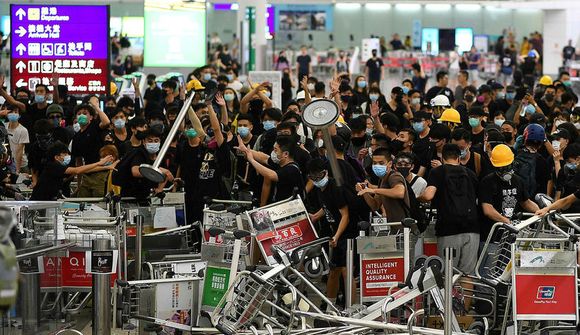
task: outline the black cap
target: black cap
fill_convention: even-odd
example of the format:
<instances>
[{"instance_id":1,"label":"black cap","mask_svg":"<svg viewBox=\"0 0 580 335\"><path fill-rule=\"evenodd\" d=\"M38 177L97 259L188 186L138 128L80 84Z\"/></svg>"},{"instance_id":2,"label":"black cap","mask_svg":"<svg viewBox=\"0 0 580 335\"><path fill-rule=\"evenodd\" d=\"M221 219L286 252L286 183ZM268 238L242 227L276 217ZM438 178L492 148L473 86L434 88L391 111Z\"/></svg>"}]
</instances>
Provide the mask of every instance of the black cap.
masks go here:
<instances>
[{"instance_id":1,"label":"black cap","mask_svg":"<svg viewBox=\"0 0 580 335\"><path fill-rule=\"evenodd\" d=\"M502 89L505 87L499 83L495 82L491 85L491 88L494 90Z\"/></svg>"},{"instance_id":2,"label":"black cap","mask_svg":"<svg viewBox=\"0 0 580 335\"><path fill-rule=\"evenodd\" d=\"M473 106L469 109L468 114L468 115L485 116L485 113L483 109L479 106Z\"/></svg>"},{"instance_id":3,"label":"black cap","mask_svg":"<svg viewBox=\"0 0 580 335\"><path fill-rule=\"evenodd\" d=\"M532 115L530 119L530 123L535 123L540 124L545 123L546 119L546 118L543 114L539 113L536 113Z\"/></svg>"},{"instance_id":4,"label":"black cap","mask_svg":"<svg viewBox=\"0 0 580 335\"><path fill-rule=\"evenodd\" d=\"M432 114L422 111L418 111L413 113L413 117L412 121L414 121L418 122L424 120L429 120L432 118Z\"/></svg>"},{"instance_id":5,"label":"black cap","mask_svg":"<svg viewBox=\"0 0 580 335\"><path fill-rule=\"evenodd\" d=\"M516 92L516 87L512 85L508 85L506 88L506 91L509 92Z\"/></svg>"},{"instance_id":6,"label":"black cap","mask_svg":"<svg viewBox=\"0 0 580 335\"><path fill-rule=\"evenodd\" d=\"M332 136L331 141L332 139L332 144L335 150L340 153L343 153L345 149L346 143L342 137L335 135L336 136ZM325 146L327 145L325 144L324 144Z\"/></svg>"},{"instance_id":7,"label":"black cap","mask_svg":"<svg viewBox=\"0 0 580 335\"><path fill-rule=\"evenodd\" d=\"M500 133L502 132L501 127L500 127L494 123L490 123L486 125L485 128L486 133L487 133L491 132L496 131Z\"/></svg>"},{"instance_id":8,"label":"black cap","mask_svg":"<svg viewBox=\"0 0 580 335\"><path fill-rule=\"evenodd\" d=\"M552 134L552 136L554 139L558 139L562 138L570 140L570 134L568 131L568 130L561 128L562 129L558 129L558 130L556 133Z\"/></svg>"},{"instance_id":9,"label":"black cap","mask_svg":"<svg viewBox=\"0 0 580 335\"><path fill-rule=\"evenodd\" d=\"M478 88L479 94L487 93L491 92L491 87L488 85L484 85L486 84L482 85Z\"/></svg>"}]
</instances>

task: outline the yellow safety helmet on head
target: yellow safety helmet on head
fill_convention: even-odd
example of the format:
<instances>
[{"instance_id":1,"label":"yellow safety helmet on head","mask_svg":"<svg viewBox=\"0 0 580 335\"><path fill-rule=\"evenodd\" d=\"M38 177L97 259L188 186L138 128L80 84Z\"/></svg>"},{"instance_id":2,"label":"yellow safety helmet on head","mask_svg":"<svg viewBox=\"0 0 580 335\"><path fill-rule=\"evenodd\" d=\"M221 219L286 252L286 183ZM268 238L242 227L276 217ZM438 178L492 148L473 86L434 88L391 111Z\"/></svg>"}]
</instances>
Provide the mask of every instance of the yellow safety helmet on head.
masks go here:
<instances>
[{"instance_id":1,"label":"yellow safety helmet on head","mask_svg":"<svg viewBox=\"0 0 580 335\"><path fill-rule=\"evenodd\" d=\"M195 91L204 90L205 88L201 83L200 81L196 79L191 79L186 85L186 89L187 91L191 91L192 89Z\"/></svg>"},{"instance_id":2,"label":"yellow safety helmet on head","mask_svg":"<svg viewBox=\"0 0 580 335\"><path fill-rule=\"evenodd\" d=\"M439 120L443 122L445 121L448 122L457 123L461 123L461 120L460 115L458 111L452 108L447 108L449 109L444 110Z\"/></svg>"},{"instance_id":3,"label":"yellow safety helmet on head","mask_svg":"<svg viewBox=\"0 0 580 335\"><path fill-rule=\"evenodd\" d=\"M499 144L492 150L491 157L491 162L494 167L504 167L510 165L514 160L514 154L512 150L508 146L504 144Z\"/></svg>"},{"instance_id":4,"label":"yellow safety helmet on head","mask_svg":"<svg viewBox=\"0 0 580 335\"><path fill-rule=\"evenodd\" d=\"M547 75L545 75L541 77L539 81L539 84L546 86L549 86L553 84L553 81L551 77Z\"/></svg>"}]
</instances>

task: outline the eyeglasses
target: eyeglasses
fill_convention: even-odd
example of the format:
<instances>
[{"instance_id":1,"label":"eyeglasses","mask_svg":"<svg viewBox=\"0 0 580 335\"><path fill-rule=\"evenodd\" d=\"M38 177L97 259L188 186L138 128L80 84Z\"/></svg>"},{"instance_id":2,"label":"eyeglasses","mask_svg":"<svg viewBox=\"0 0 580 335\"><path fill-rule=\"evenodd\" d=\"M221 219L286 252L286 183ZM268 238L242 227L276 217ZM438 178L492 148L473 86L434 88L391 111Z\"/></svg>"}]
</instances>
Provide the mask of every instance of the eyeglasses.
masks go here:
<instances>
[{"instance_id":1,"label":"eyeglasses","mask_svg":"<svg viewBox=\"0 0 580 335\"><path fill-rule=\"evenodd\" d=\"M323 179L326 175L326 171L322 171L316 174L308 174L308 178L312 180L313 182L317 182Z\"/></svg>"}]
</instances>

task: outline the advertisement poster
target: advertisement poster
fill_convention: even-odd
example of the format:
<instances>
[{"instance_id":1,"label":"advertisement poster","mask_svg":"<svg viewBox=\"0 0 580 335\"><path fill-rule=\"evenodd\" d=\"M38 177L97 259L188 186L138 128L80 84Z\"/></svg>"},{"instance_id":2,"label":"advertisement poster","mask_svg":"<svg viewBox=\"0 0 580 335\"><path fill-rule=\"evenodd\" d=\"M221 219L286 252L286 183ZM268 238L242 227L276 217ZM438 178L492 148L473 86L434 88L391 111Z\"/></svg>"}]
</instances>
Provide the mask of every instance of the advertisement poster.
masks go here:
<instances>
[{"instance_id":1,"label":"advertisement poster","mask_svg":"<svg viewBox=\"0 0 580 335\"><path fill-rule=\"evenodd\" d=\"M70 251L66 257L44 257L44 273L41 274L40 282L42 288L61 287L81 287L88 288L92 287L92 275L86 271L86 264L85 251ZM112 287L117 276L114 273L111 277L111 285Z\"/></svg>"},{"instance_id":2,"label":"advertisement poster","mask_svg":"<svg viewBox=\"0 0 580 335\"><path fill-rule=\"evenodd\" d=\"M297 199L275 204L272 206L256 209L247 213L251 222L253 231L255 235L263 255L270 266L277 264L271 252L271 248L274 244L289 253L300 246L309 242L315 241L318 237L316 232L309 220L308 215L301 200Z\"/></svg>"},{"instance_id":3,"label":"advertisement poster","mask_svg":"<svg viewBox=\"0 0 580 335\"><path fill-rule=\"evenodd\" d=\"M67 86L69 94L77 95L84 94L104 94L108 92L109 64L109 7L104 5L87 6L67 5L19 5L11 5L11 88L18 88L25 87L34 92L36 85L41 84L47 85L52 90L51 80L56 73L59 77L58 84Z\"/></svg>"},{"instance_id":4,"label":"advertisement poster","mask_svg":"<svg viewBox=\"0 0 580 335\"><path fill-rule=\"evenodd\" d=\"M546 319L547 314L552 318L557 315L563 320L576 318L577 308L576 277L573 275L556 275L534 274L517 274L515 277L515 312L518 316L518 320L539 320Z\"/></svg>"},{"instance_id":5,"label":"advertisement poster","mask_svg":"<svg viewBox=\"0 0 580 335\"><path fill-rule=\"evenodd\" d=\"M156 298L156 317L164 320L186 325L191 325L191 310L193 306L193 282L179 282L177 283L167 283L157 284L155 292Z\"/></svg>"},{"instance_id":6,"label":"advertisement poster","mask_svg":"<svg viewBox=\"0 0 580 335\"><path fill-rule=\"evenodd\" d=\"M404 257L393 257L392 258L362 259L361 262L360 274L361 284L362 296L366 298L371 297L385 297L388 293L390 287L395 286L400 282L404 282Z\"/></svg>"},{"instance_id":7,"label":"advertisement poster","mask_svg":"<svg viewBox=\"0 0 580 335\"><path fill-rule=\"evenodd\" d=\"M105 251L86 251L85 254L85 269L86 273L95 274L111 274L116 272L118 259L118 250L109 250Z\"/></svg>"},{"instance_id":8,"label":"advertisement poster","mask_svg":"<svg viewBox=\"0 0 580 335\"><path fill-rule=\"evenodd\" d=\"M207 266L206 271L204 282L203 291L202 306L206 307L210 307L212 309L216 307L228 289L230 277L230 269L228 268L211 266Z\"/></svg>"}]
</instances>

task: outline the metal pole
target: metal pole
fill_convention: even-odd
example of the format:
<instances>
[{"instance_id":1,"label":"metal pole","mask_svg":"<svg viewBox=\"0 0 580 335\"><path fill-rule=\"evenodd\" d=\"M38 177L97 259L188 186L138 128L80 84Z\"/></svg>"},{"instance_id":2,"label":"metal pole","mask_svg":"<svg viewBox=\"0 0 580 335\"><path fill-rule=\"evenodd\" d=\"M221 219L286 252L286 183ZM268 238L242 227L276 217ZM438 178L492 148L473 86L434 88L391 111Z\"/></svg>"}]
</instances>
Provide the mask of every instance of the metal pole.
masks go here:
<instances>
[{"instance_id":1,"label":"metal pole","mask_svg":"<svg viewBox=\"0 0 580 335\"><path fill-rule=\"evenodd\" d=\"M22 311L22 320L23 334L32 334L37 332L39 324L40 308L40 275L33 273L30 274L22 273L22 282L20 289L22 301L21 305ZM31 247L39 244L39 240L32 239L26 242L26 247Z\"/></svg>"},{"instance_id":2,"label":"metal pole","mask_svg":"<svg viewBox=\"0 0 580 335\"><path fill-rule=\"evenodd\" d=\"M338 164L338 161L336 157L336 152L332 142L332 138L327 127L322 130L324 145L326 149L328 154L327 156L329 160L330 166L333 173L333 176L338 186L342 186L342 175L341 170Z\"/></svg>"},{"instance_id":3,"label":"metal pole","mask_svg":"<svg viewBox=\"0 0 580 335\"><path fill-rule=\"evenodd\" d=\"M346 295L346 309L350 308L352 305L352 294L354 271L353 261L354 245L354 239L347 239L347 248L346 252L347 256L346 265L346 271L347 271L345 287Z\"/></svg>"},{"instance_id":4,"label":"metal pole","mask_svg":"<svg viewBox=\"0 0 580 335\"><path fill-rule=\"evenodd\" d=\"M109 335L111 334L111 319L112 315L111 308L111 274L92 274L93 285L92 289L93 301L92 326L92 334ZM111 241L108 239L94 239L92 249L94 251L106 251L111 250Z\"/></svg>"},{"instance_id":5,"label":"metal pole","mask_svg":"<svg viewBox=\"0 0 580 335\"><path fill-rule=\"evenodd\" d=\"M179 128L188 112L189 107L190 107L196 93L192 91L189 96L186 100L182 108L177 116L174 124L170 130L165 141L159 151L153 165L145 164L140 164L139 169L140 173L146 178L156 183L162 182L165 178L164 174L158 169L166 153L170 146L172 141L179 129Z\"/></svg>"},{"instance_id":6,"label":"metal pole","mask_svg":"<svg viewBox=\"0 0 580 335\"><path fill-rule=\"evenodd\" d=\"M454 248L447 248L444 250L445 260L445 286L444 309L444 335L452 335L452 324L453 316L452 300L453 278L453 258Z\"/></svg>"},{"instance_id":7,"label":"metal pole","mask_svg":"<svg viewBox=\"0 0 580 335\"><path fill-rule=\"evenodd\" d=\"M135 253L134 257L135 267L135 280L141 280L142 253L142 245L143 225L144 219L143 215L136 215L135 218L136 229L135 246Z\"/></svg>"}]
</instances>

